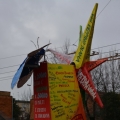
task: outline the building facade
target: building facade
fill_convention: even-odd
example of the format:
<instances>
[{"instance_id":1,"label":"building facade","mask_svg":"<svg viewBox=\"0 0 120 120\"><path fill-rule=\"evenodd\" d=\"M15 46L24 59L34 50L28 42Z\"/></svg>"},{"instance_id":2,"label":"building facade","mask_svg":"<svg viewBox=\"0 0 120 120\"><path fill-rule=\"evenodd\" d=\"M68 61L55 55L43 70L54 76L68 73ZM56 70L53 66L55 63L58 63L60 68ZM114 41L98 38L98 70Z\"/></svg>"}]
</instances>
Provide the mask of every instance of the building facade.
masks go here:
<instances>
[{"instance_id":1,"label":"building facade","mask_svg":"<svg viewBox=\"0 0 120 120\"><path fill-rule=\"evenodd\" d=\"M12 110L13 112L12 107L12 99L13 99L11 95L10 97L10 92L0 91L0 120L12 120Z\"/></svg>"}]
</instances>

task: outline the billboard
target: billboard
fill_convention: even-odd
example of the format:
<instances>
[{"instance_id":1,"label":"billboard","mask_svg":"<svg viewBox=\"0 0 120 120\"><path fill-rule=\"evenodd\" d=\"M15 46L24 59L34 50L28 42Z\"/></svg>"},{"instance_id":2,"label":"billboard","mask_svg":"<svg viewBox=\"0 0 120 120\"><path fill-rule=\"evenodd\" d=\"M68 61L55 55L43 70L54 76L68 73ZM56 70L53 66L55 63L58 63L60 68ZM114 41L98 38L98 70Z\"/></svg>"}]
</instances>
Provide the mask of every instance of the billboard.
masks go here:
<instances>
[{"instance_id":1,"label":"billboard","mask_svg":"<svg viewBox=\"0 0 120 120\"><path fill-rule=\"evenodd\" d=\"M35 69L34 72L34 120L44 119L45 120L51 120L50 107L50 98L49 93L48 78L47 67L47 63L41 63L40 67Z\"/></svg>"},{"instance_id":2,"label":"billboard","mask_svg":"<svg viewBox=\"0 0 120 120\"><path fill-rule=\"evenodd\" d=\"M73 65L54 64L45 63L41 63L39 68L34 71L34 113L35 115L34 120L39 120L37 119L42 118L42 120L62 120L60 119L67 120L86 120L86 119L82 102L82 100L78 83L76 76L76 72Z\"/></svg>"}]
</instances>

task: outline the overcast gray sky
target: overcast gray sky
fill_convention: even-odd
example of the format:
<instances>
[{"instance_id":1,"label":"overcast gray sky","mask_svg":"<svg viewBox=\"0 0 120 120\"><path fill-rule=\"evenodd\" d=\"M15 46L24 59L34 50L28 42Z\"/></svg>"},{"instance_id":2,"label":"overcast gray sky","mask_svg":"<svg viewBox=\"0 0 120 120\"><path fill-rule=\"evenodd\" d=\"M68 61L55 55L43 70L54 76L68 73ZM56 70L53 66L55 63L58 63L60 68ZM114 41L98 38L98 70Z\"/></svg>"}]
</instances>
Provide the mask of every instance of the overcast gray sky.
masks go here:
<instances>
[{"instance_id":1,"label":"overcast gray sky","mask_svg":"<svg viewBox=\"0 0 120 120\"><path fill-rule=\"evenodd\" d=\"M79 25L82 25L84 30L95 3L98 3L97 19L96 20L95 28L92 45L92 48L95 48L107 45L119 43L120 33L120 0L90 0L89 2L85 0L28 0L0 0L0 91L10 91L14 97L18 97L18 92L20 97L20 93L29 88L26 83L23 88L18 89L15 87L12 91L10 87L12 78L19 66L18 66L24 59L28 53L35 49L35 47L30 40L34 41L36 44L37 37L40 37L39 41L39 45L42 46L46 44L50 41L53 44L48 47L51 48L56 48L61 49L66 39L69 39L71 45L70 47L71 51L76 48L72 44L77 44L79 36ZM119 49L120 45L118 44L111 47L115 48ZM111 48L107 49L100 49L103 51L111 49ZM30 84L31 81L26 82ZM22 55L18 57L17 55ZM15 67L8 67L13 66ZM11 57L15 56L17 57Z\"/></svg>"}]
</instances>

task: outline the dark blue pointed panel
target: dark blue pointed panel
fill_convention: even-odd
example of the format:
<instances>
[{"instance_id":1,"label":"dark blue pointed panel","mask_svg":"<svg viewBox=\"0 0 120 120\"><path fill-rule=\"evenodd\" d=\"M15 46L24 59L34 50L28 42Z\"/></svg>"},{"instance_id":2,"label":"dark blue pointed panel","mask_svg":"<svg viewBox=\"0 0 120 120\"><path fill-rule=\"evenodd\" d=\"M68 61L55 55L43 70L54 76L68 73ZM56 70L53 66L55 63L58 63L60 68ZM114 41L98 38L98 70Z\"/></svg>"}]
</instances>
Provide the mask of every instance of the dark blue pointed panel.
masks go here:
<instances>
[{"instance_id":1,"label":"dark blue pointed panel","mask_svg":"<svg viewBox=\"0 0 120 120\"><path fill-rule=\"evenodd\" d=\"M48 44L34 51L30 52L27 56L27 57L20 66L16 73L15 74L12 80L11 86L12 90L17 83L17 87L19 88L23 86L28 80L32 74L34 68L35 69L37 67L39 67L39 61L43 56L45 54L45 50L43 48L51 44L51 43Z\"/></svg>"}]
</instances>

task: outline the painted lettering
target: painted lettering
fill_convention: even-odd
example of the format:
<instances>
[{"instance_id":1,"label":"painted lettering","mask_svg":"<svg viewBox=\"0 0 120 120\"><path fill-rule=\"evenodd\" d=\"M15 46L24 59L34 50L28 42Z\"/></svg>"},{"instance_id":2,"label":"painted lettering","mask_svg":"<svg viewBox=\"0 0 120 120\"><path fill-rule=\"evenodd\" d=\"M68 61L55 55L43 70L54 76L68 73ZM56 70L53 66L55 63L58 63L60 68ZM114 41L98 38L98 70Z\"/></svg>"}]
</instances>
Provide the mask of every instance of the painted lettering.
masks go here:
<instances>
[{"instance_id":1,"label":"painted lettering","mask_svg":"<svg viewBox=\"0 0 120 120\"><path fill-rule=\"evenodd\" d=\"M35 103L35 105L40 105L45 104L45 101L43 100L36 100Z\"/></svg>"},{"instance_id":2,"label":"painted lettering","mask_svg":"<svg viewBox=\"0 0 120 120\"><path fill-rule=\"evenodd\" d=\"M93 98L94 100L96 97L96 92L95 91L91 86L88 79L87 78L82 72L81 69L79 69L78 74L77 78L78 76L78 80L79 84L81 84L84 88L84 89L88 91Z\"/></svg>"},{"instance_id":3,"label":"painted lettering","mask_svg":"<svg viewBox=\"0 0 120 120\"><path fill-rule=\"evenodd\" d=\"M50 118L50 115L48 114L38 114L38 118Z\"/></svg>"},{"instance_id":4,"label":"painted lettering","mask_svg":"<svg viewBox=\"0 0 120 120\"><path fill-rule=\"evenodd\" d=\"M37 112L46 112L46 108L37 108Z\"/></svg>"},{"instance_id":5,"label":"painted lettering","mask_svg":"<svg viewBox=\"0 0 120 120\"><path fill-rule=\"evenodd\" d=\"M49 88L46 86L41 86L43 87L36 88L37 93L38 92L45 91Z\"/></svg>"},{"instance_id":6,"label":"painted lettering","mask_svg":"<svg viewBox=\"0 0 120 120\"><path fill-rule=\"evenodd\" d=\"M59 106L57 106L50 109L55 110L64 106L61 105Z\"/></svg>"},{"instance_id":7,"label":"painted lettering","mask_svg":"<svg viewBox=\"0 0 120 120\"><path fill-rule=\"evenodd\" d=\"M60 84L59 87L69 87L69 84Z\"/></svg>"},{"instance_id":8,"label":"painted lettering","mask_svg":"<svg viewBox=\"0 0 120 120\"><path fill-rule=\"evenodd\" d=\"M75 74L73 72L69 72L63 71L65 72L56 71L57 76L59 74Z\"/></svg>"},{"instance_id":9,"label":"painted lettering","mask_svg":"<svg viewBox=\"0 0 120 120\"><path fill-rule=\"evenodd\" d=\"M73 76L63 76L66 78L73 78Z\"/></svg>"},{"instance_id":10,"label":"painted lettering","mask_svg":"<svg viewBox=\"0 0 120 120\"><path fill-rule=\"evenodd\" d=\"M47 77L47 73L46 72L42 72L38 74L37 74L35 78L35 80L38 80L42 78L46 78Z\"/></svg>"},{"instance_id":11,"label":"painted lettering","mask_svg":"<svg viewBox=\"0 0 120 120\"><path fill-rule=\"evenodd\" d=\"M38 93L38 99L41 98L48 98L48 93Z\"/></svg>"}]
</instances>

